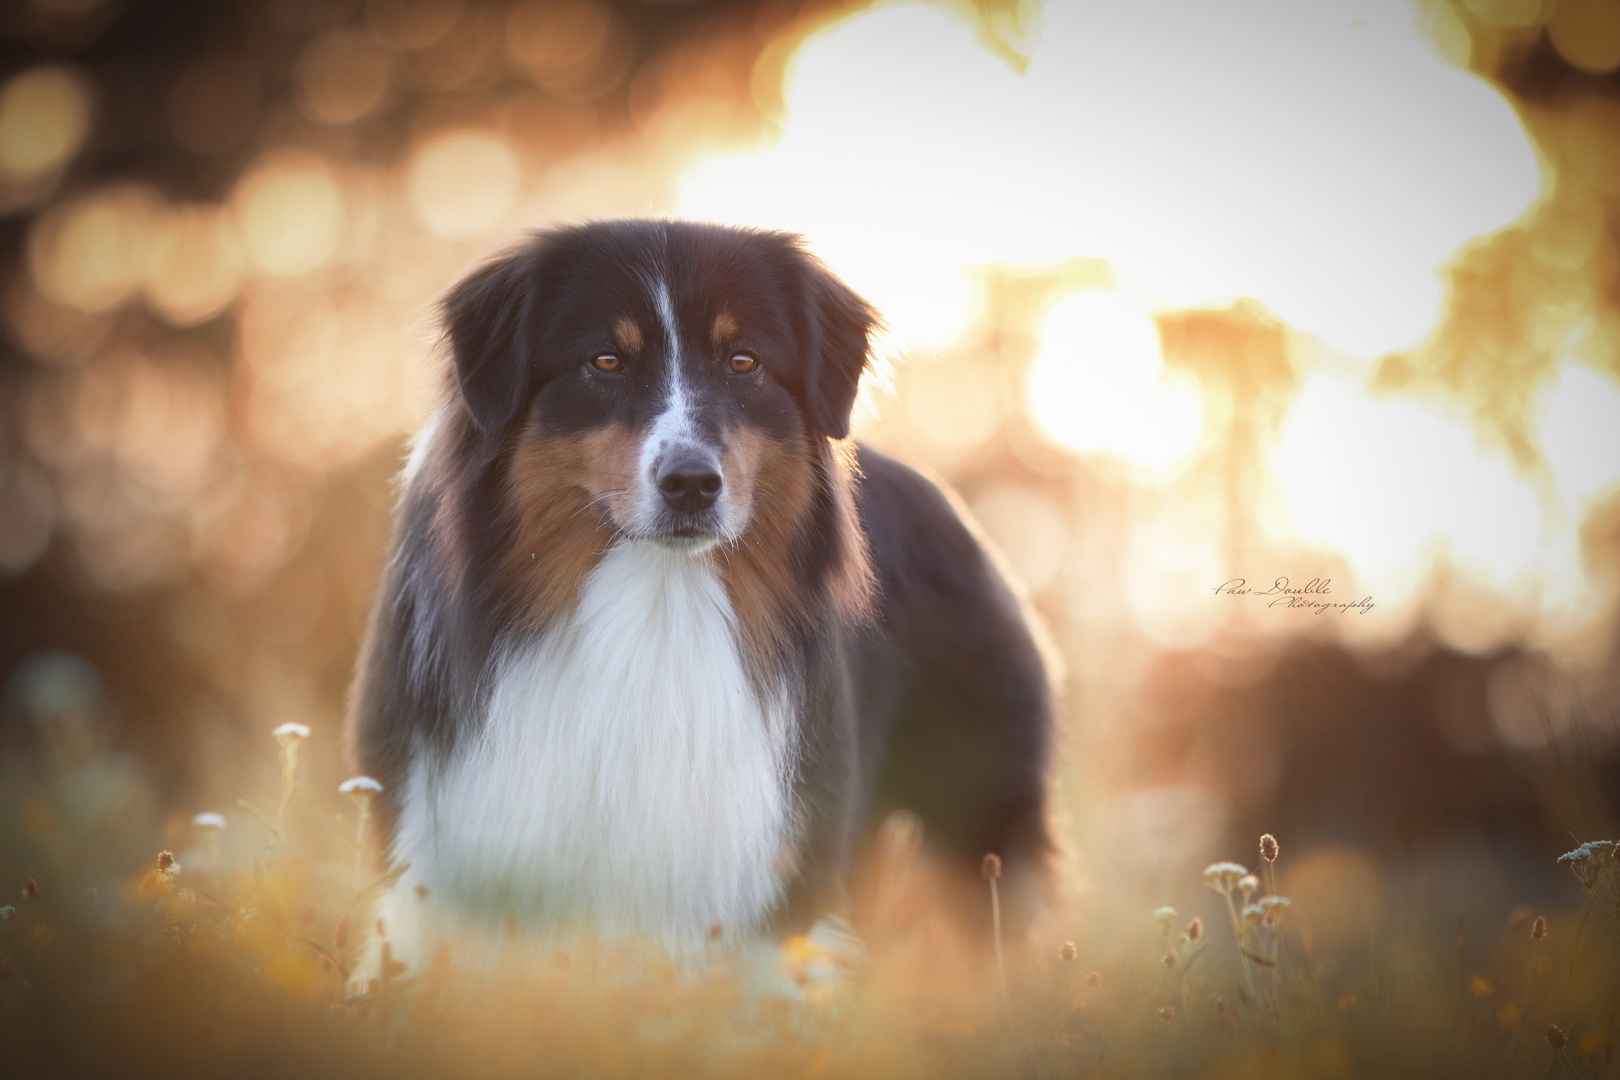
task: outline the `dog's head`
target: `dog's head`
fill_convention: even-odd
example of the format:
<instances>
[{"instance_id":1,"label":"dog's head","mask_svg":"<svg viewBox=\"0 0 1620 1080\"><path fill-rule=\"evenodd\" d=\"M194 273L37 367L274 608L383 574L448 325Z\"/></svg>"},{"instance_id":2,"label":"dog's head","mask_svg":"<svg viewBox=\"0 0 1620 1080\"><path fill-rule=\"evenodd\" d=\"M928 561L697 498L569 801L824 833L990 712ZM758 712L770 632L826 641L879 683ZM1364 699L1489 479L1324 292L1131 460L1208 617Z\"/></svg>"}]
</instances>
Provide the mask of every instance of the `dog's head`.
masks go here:
<instances>
[{"instance_id":1,"label":"dog's head","mask_svg":"<svg viewBox=\"0 0 1620 1080\"><path fill-rule=\"evenodd\" d=\"M443 306L459 390L487 449L506 449L547 483L581 489L621 534L697 550L744 533L759 495L773 491L782 454L800 453L812 438L844 439L877 315L789 234L671 221L607 221L548 232L474 271L451 291Z\"/></svg>"}]
</instances>

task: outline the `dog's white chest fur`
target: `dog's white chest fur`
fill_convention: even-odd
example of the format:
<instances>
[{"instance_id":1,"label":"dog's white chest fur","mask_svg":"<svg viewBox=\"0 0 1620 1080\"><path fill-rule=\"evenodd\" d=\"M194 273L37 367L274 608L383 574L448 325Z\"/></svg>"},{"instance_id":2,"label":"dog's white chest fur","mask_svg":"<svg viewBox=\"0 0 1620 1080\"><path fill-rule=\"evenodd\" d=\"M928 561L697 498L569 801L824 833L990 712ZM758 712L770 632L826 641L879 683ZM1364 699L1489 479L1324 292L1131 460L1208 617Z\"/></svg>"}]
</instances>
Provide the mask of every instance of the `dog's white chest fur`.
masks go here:
<instances>
[{"instance_id":1,"label":"dog's white chest fur","mask_svg":"<svg viewBox=\"0 0 1620 1080\"><path fill-rule=\"evenodd\" d=\"M647 937L681 953L700 946L717 923L728 938L757 930L783 893L776 865L788 832L793 737L787 701L762 702L745 670L730 600L707 559L646 542L624 542L612 548L586 580L574 618L537 641L509 649L496 663L483 724L438 770L420 762L410 776L397 834L396 859L413 864L398 897L418 883L427 885L434 907L453 906L612 937Z\"/></svg>"}]
</instances>

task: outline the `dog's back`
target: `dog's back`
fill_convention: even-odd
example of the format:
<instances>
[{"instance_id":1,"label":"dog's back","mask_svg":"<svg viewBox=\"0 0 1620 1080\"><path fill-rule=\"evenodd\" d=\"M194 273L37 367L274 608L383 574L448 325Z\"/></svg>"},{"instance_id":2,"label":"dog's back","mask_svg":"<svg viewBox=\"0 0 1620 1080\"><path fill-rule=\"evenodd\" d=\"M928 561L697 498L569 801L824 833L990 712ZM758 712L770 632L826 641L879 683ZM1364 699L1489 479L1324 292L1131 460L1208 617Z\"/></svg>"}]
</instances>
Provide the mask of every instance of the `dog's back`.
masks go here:
<instances>
[{"instance_id":1,"label":"dog's back","mask_svg":"<svg viewBox=\"0 0 1620 1080\"><path fill-rule=\"evenodd\" d=\"M931 850L952 863L960 875L977 877L984 854L997 853L1015 887L1009 922L1018 926L1029 914L1052 848L1048 833L1046 787L1052 705L1050 684L1025 611L980 544L936 485L896 460L863 446L857 457L863 475L856 498L877 581L877 618L851 651L869 760L877 763L871 819L898 808L920 816Z\"/></svg>"}]
</instances>

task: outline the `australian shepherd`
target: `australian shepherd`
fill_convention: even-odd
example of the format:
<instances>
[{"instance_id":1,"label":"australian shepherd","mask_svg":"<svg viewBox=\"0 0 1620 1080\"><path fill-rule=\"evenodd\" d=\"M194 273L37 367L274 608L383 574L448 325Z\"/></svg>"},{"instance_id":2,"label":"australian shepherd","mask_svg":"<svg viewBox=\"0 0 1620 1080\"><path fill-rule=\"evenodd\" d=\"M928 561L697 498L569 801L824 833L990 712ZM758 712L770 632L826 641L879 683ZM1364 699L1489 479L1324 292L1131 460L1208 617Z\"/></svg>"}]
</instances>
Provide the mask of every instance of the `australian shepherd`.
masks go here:
<instances>
[{"instance_id":1,"label":"australian shepherd","mask_svg":"<svg viewBox=\"0 0 1620 1080\"><path fill-rule=\"evenodd\" d=\"M398 960L417 963L434 934L455 923L653 941L680 956L787 931L845 911L849 867L872 823L898 807L920 816L928 852L974 879L986 853L1000 856L1010 900L1031 892L1049 853L1045 781L1051 728L1049 682L1022 606L944 493L913 470L849 439L850 417L879 315L789 234L666 220L622 220L545 231L467 275L442 303L453 378L404 467L395 536L354 686L350 741L357 768L378 780L386 860L407 867L382 906L383 929Z\"/></svg>"}]
</instances>

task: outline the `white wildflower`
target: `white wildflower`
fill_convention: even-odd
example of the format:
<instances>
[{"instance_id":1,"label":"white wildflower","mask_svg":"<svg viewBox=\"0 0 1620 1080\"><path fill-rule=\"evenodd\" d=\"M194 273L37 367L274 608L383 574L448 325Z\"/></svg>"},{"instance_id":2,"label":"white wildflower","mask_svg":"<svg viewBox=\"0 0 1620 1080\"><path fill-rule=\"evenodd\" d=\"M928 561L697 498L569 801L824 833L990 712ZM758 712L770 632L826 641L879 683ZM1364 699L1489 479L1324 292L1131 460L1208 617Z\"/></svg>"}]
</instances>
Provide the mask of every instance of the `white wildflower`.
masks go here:
<instances>
[{"instance_id":1,"label":"white wildflower","mask_svg":"<svg viewBox=\"0 0 1620 1080\"><path fill-rule=\"evenodd\" d=\"M226 826L226 819L222 814L215 812L203 812L195 815L192 820L192 824L199 829L206 831L222 831Z\"/></svg>"},{"instance_id":2,"label":"white wildflower","mask_svg":"<svg viewBox=\"0 0 1620 1080\"><path fill-rule=\"evenodd\" d=\"M1210 865L1204 872L1206 883L1211 889L1219 893L1229 892L1236 880L1247 874L1247 869L1241 865L1231 862L1219 862Z\"/></svg>"},{"instance_id":3,"label":"white wildflower","mask_svg":"<svg viewBox=\"0 0 1620 1080\"><path fill-rule=\"evenodd\" d=\"M361 775L346 779L339 787L339 792L350 796L355 800L358 816L353 836L355 848L355 875L357 883L363 882L365 876L367 828L370 816L370 804L374 795L383 791L383 785L373 778Z\"/></svg>"},{"instance_id":4,"label":"white wildflower","mask_svg":"<svg viewBox=\"0 0 1620 1080\"><path fill-rule=\"evenodd\" d=\"M1561 864L1571 864L1581 862L1593 858L1593 854L1584 847L1579 847L1558 857L1557 862Z\"/></svg>"},{"instance_id":5,"label":"white wildflower","mask_svg":"<svg viewBox=\"0 0 1620 1080\"><path fill-rule=\"evenodd\" d=\"M1178 912L1173 907L1167 906L1161 906L1152 914L1155 920L1167 926L1177 920L1178 916Z\"/></svg>"},{"instance_id":6,"label":"white wildflower","mask_svg":"<svg viewBox=\"0 0 1620 1080\"><path fill-rule=\"evenodd\" d=\"M1259 878L1252 874L1247 874L1240 878L1237 884L1246 899L1255 892L1259 890L1261 884Z\"/></svg>"},{"instance_id":7,"label":"white wildflower","mask_svg":"<svg viewBox=\"0 0 1620 1080\"><path fill-rule=\"evenodd\" d=\"M1259 904L1249 904L1242 909L1242 918L1245 926L1251 925L1265 917L1266 912Z\"/></svg>"},{"instance_id":8,"label":"white wildflower","mask_svg":"<svg viewBox=\"0 0 1620 1080\"><path fill-rule=\"evenodd\" d=\"M281 725L273 730L272 735L283 744L300 741L309 737L311 730L307 725L294 722L289 722Z\"/></svg>"},{"instance_id":9,"label":"white wildflower","mask_svg":"<svg viewBox=\"0 0 1620 1080\"><path fill-rule=\"evenodd\" d=\"M0 922L8 921L11 916L15 913L15 908L9 905L0 906Z\"/></svg>"},{"instance_id":10,"label":"white wildflower","mask_svg":"<svg viewBox=\"0 0 1620 1080\"><path fill-rule=\"evenodd\" d=\"M1291 906L1291 900L1285 897L1279 896L1267 896L1262 898L1256 903L1265 911L1269 912L1277 908L1285 909Z\"/></svg>"}]
</instances>

